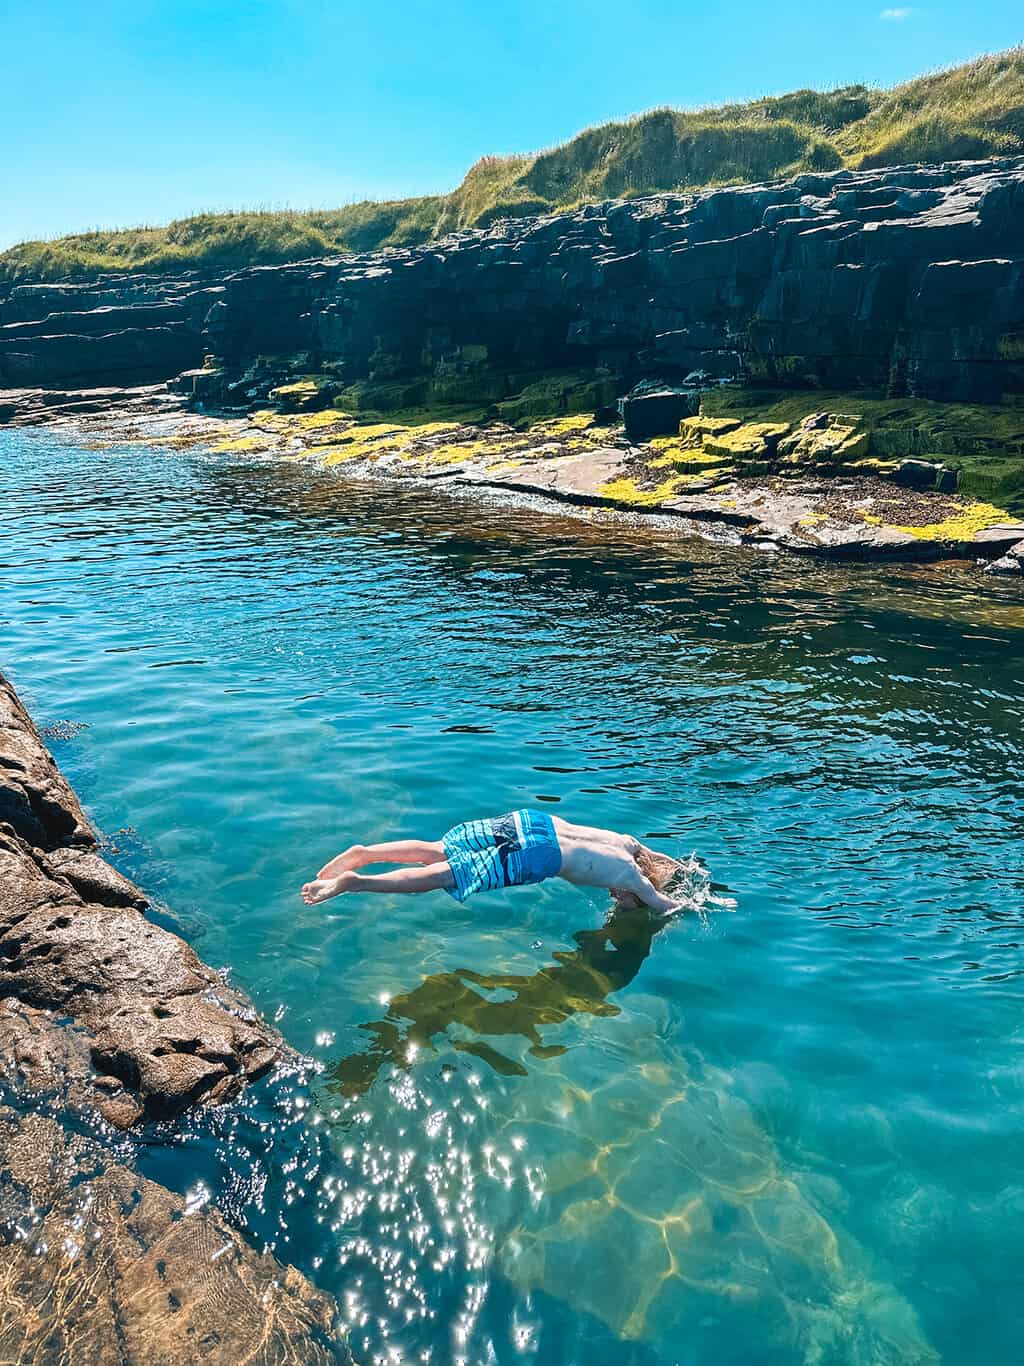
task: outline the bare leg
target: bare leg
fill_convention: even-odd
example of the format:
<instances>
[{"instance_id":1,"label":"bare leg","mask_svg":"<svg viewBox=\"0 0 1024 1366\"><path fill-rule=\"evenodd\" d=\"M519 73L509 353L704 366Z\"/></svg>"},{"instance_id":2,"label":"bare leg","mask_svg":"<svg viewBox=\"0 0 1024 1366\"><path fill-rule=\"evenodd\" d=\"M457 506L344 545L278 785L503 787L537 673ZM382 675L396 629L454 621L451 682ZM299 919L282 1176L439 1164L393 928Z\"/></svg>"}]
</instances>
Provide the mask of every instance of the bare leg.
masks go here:
<instances>
[{"instance_id":1,"label":"bare leg","mask_svg":"<svg viewBox=\"0 0 1024 1366\"><path fill-rule=\"evenodd\" d=\"M445 859L442 841L426 841L409 839L366 846L354 845L333 858L317 874L318 879L332 878L347 870L356 870L366 865L378 863L421 864L427 865Z\"/></svg>"},{"instance_id":2,"label":"bare leg","mask_svg":"<svg viewBox=\"0 0 1024 1366\"><path fill-rule=\"evenodd\" d=\"M454 876L447 860L442 860L421 868L406 868L375 875L365 875L347 869L334 878L318 879L304 885L301 896L307 904L316 904L343 893L364 892L419 893L455 886Z\"/></svg>"}]
</instances>

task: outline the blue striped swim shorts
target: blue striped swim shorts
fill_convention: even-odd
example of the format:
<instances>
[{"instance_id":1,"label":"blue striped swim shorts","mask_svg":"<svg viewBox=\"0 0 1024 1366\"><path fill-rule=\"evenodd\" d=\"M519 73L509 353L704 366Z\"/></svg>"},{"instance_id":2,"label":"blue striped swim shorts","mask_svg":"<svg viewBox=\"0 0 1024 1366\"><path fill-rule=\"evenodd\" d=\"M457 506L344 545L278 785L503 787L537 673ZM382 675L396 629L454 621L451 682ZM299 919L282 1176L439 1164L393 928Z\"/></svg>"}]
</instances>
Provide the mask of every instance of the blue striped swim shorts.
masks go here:
<instances>
[{"instance_id":1,"label":"blue striped swim shorts","mask_svg":"<svg viewBox=\"0 0 1024 1366\"><path fill-rule=\"evenodd\" d=\"M443 846L456 882L450 894L460 903L476 892L538 883L559 873L562 857L551 817L542 812L524 809L493 818L470 821L456 826L443 836Z\"/></svg>"}]
</instances>

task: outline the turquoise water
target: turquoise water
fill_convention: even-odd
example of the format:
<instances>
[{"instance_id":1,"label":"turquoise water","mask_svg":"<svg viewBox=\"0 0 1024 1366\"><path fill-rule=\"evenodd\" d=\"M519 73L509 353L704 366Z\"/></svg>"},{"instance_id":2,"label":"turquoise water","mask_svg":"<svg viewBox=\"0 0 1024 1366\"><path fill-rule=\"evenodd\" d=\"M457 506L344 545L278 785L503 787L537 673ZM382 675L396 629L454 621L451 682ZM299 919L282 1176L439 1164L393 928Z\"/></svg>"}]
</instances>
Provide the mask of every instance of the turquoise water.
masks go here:
<instances>
[{"instance_id":1,"label":"turquoise water","mask_svg":"<svg viewBox=\"0 0 1024 1366\"><path fill-rule=\"evenodd\" d=\"M608 1364L1017 1362L1022 1344L1024 1045L1021 986L1024 610L1020 592L951 568L833 568L682 541L669 530L340 479L304 467L138 448L94 453L11 431L0 435L3 661L39 723L85 726L51 745L120 863L161 904L157 913L250 994L292 1043L318 1061L313 1077L254 1088L240 1112L192 1117L138 1152L143 1170L201 1200L212 1196L266 1245L339 1295L357 1360ZM631 831L674 853L698 852L737 913L690 914L658 929L640 915L606 922L606 900L555 882L457 904L447 896L356 898L306 908L297 886L346 842L441 832L454 821L525 804Z\"/></svg>"}]
</instances>

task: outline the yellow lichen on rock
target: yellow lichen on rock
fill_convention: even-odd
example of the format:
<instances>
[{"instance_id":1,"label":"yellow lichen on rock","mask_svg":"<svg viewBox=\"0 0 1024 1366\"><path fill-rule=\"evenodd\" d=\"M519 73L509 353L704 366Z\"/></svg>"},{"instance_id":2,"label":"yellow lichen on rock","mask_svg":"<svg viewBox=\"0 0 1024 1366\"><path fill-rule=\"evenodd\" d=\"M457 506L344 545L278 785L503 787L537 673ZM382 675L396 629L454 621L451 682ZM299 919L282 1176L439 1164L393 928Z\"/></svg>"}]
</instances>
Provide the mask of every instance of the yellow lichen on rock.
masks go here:
<instances>
[{"instance_id":1,"label":"yellow lichen on rock","mask_svg":"<svg viewBox=\"0 0 1024 1366\"><path fill-rule=\"evenodd\" d=\"M486 460L488 456L499 456L522 449L521 441L491 441L484 439L472 439L461 442L448 442L437 446L429 447L418 453L418 463L428 466L439 466Z\"/></svg>"},{"instance_id":2,"label":"yellow lichen on rock","mask_svg":"<svg viewBox=\"0 0 1024 1366\"><path fill-rule=\"evenodd\" d=\"M316 398L326 381L323 376L310 375L301 377L286 384L275 387L269 391L268 398L272 401L290 401Z\"/></svg>"},{"instance_id":3,"label":"yellow lichen on rock","mask_svg":"<svg viewBox=\"0 0 1024 1366\"><path fill-rule=\"evenodd\" d=\"M252 425L260 430L273 432L288 437L302 439L311 434L321 435L325 432L342 431L352 426L355 420L350 414L335 410L324 410L307 413L282 413L269 409L255 411L249 419Z\"/></svg>"},{"instance_id":4,"label":"yellow lichen on rock","mask_svg":"<svg viewBox=\"0 0 1024 1366\"><path fill-rule=\"evenodd\" d=\"M411 424L407 426L402 426L400 430L409 432L412 438L418 440L428 438L446 432L453 432L458 430L462 424L455 421L437 421L421 424Z\"/></svg>"},{"instance_id":5,"label":"yellow lichen on rock","mask_svg":"<svg viewBox=\"0 0 1024 1366\"><path fill-rule=\"evenodd\" d=\"M397 427L394 423L376 423L374 424L352 424L343 429L337 437L331 437L332 441L344 442L350 440L362 443L379 439L385 437L401 437L408 434L411 439L413 429Z\"/></svg>"},{"instance_id":6,"label":"yellow lichen on rock","mask_svg":"<svg viewBox=\"0 0 1024 1366\"><path fill-rule=\"evenodd\" d=\"M701 446L706 438L721 436L734 430L741 425L741 419L732 417L718 417L702 414L694 415L680 420L679 435L684 446Z\"/></svg>"},{"instance_id":7,"label":"yellow lichen on rock","mask_svg":"<svg viewBox=\"0 0 1024 1366\"><path fill-rule=\"evenodd\" d=\"M340 445L314 448L306 453L320 459L323 464L329 466L361 460L377 459L389 451L388 444L380 441L352 441Z\"/></svg>"},{"instance_id":8,"label":"yellow lichen on rock","mask_svg":"<svg viewBox=\"0 0 1024 1366\"><path fill-rule=\"evenodd\" d=\"M703 441L704 450L729 456L739 460L746 459L760 460L774 453L780 440L791 430L788 423L765 423L751 422L742 424L734 429L704 436Z\"/></svg>"},{"instance_id":9,"label":"yellow lichen on rock","mask_svg":"<svg viewBox=\"0 0 1024 1366\"><path fill-rule=\"evenodd\" d=\"M650 463L652 468L678 467L676 468L697 467L708 469L726 467L730 462L730 456L686 444L684 438L668 437L654 439L649 444L651 448L660 453Z\"/></svg>"},{"instance_id":10,"label":"yellow lichen on rock","mask_svg":"<svg viewBox=\"0 0 1024 1366\"><path fill-rule=\"evenodd\" d=\"M783 465L836 465L867 454L870 436L866 429L859 429L856 419L843 420L836 414L822 412L808 416L791 434L782 438L778 444L778 454Z\"/></svg>"},{"instance_id":11,"label":"yellow lichen on rock","mask_svg":"<svg viewBox=\"0 0 1024 1366\"><path fill-rule=\"evenodd\" d=\"M992 526L997 526L1012 520L1011 513L990 503L974 502L957 505L946 502L944 507L953 509L942 521L924 524L906 525L888 521L884 518L867 510L861 510L859 514L862 521L873 526L881 526L922 540L951 543L969 542L980 532Z\"/></svg>"},{"instance_id":12,"label":"yellow lichen on rock","mask_svg":"<svg viewBox=\"0 0 1024 1366\"><path fill-rule=\"evenodd\" d=\"M567 415L545 419L531 424L529 428L530 436L543 434L554 437L565 436L583 431L593 426L595 416L592 412Z\"/></svg>"},{"instance_id":13,"label":"yellow lichen on rock","mask_svg":"<svg viewBox=\"0 0 1024 1366\"><path fill-rule=\"evenodd\" d=\"M973 501L941 522L920 526L903 526L896 528L922 540L959 542L973 539L980 531L1012 520L1008 512L991 504Z\"/></svg>"},{"instance_id":14,"label":"yellow lichen on rock","mask_svg":"<svg viewBox=\"0 0 1024 1366\"><path fill-rule=\"evenodd\" d=\"M883 476L895 472L901 462L897 460L887 460L876 457L868 457L847 463L843 462L841 466L841 470L862 473L874 473Z\"/></svg>"},{"instance_id":15,"label":"yellow lichen on rock","mask_svg":"<svg viewBox=\"0 0 1024 1366\"><path fill-rule=\"evenodd\" d=\"M333 409L314 412L287 415L290 421L302 431L306 432L318 430L354 420L351 415L340 410Z\"/></svg>"},{"instance_id":16,"label":"yellow lichen on rock","mask_svg":"<svg viewBox=\"0 0 1024 1366\"><path fill-rule=\"evenodd\" d=\"M697 476L677 475L665 481L653 489L648 490L640 488L633 478L623 477L606 482L597 490L600 494L616 502L641 507L657 507L685 490L686 486L695 482L704 483Z\"/></svg>"},{"instance_id":17,"label":"yellow lichen on rock","mask_svg":"<svg viewBox=\"0 0 1024 1366\"><path fill-rule=\"evenodd\" d=\"M259 433L237 437L233 437L219 441L210 448L216 453L232 453L249 454L264 453L277 448L278 443L266 434Z\"/></svg>"},{"instance_id":18,"label":"yellow lichen on rock","mask_svg":"<svg viewBox=\"0 0 1024 1366\"><path fill-rule=\"evenodd\" d=\"M377 460L385 456L399 456L403 461L424 463L430 460L434 448L417 449L420 443L449 431L457 430L456 424L432 423L419 426L397 426L393 423L367 423L353 425L327 443L326 448L314 445L312 453L321 455L324 463L330 465L363 459Z\"/></svg>"}]
</instances>

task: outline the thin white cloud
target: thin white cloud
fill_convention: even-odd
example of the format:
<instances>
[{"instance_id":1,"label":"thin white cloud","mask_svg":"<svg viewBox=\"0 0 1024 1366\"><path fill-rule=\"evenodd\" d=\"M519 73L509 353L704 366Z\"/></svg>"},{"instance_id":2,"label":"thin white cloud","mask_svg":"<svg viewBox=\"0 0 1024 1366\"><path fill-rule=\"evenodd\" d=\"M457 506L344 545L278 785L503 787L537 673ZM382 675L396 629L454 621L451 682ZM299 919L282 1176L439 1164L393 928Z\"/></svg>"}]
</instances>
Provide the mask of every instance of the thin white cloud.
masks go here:
<instances>
[{"instance_id":1,"label":"thin white cloud","mask_svg":"<svg viewBox=\"0 0 1024 1366\"><path fill-rule=\"evenodd\" d=\"M910 7L899 7L895 8L886 8L881 11L879 16L883 21L900 22L909 18L916 12L914 8Z\"/></svg>"}]
</instances>

